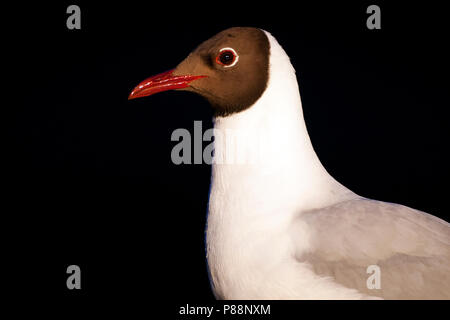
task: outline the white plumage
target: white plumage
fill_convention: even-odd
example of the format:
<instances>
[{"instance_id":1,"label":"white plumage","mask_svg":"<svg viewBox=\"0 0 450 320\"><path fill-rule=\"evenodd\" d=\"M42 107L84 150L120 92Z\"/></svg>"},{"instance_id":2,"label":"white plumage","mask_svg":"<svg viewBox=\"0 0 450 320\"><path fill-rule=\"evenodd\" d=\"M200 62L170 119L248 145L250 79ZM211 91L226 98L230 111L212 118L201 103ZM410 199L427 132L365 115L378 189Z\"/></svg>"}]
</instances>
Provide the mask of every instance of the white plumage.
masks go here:
<instances>
[{"instance_id":1,"label":"white plumage","mask_svg":"<svg viewBox=\"0 0 450 320\"><path fill-rule=\"evenodd\" d=\"M215 296L224 299L303 299L426 298L431 296L429 285L436 290L435 298L450 298L449 262L450 258L450 232L449 224L437 218L406 207L364 199L341 185L328 174L315 154L306 129L296 76L289 58L273 36L266 32L270 45L269 82L263 95L247 110L225 117L216 117L214 123L215 129L222 131L233 130L244 149L257 150L256 162L243 164L213 164L207 231L207 255ZM365 272L367 265L378 264L381 268L381 279L390 279L391 284L382 282L381 290L370 290L364 287L368 276ZM215 145L216 158L223 156L229 151L225 141ZM396 241L384 241L383 230ZM423 266L427 258L430 267ZM406 260L409 268L403 269ZM261 145L255 149L255 142Z\"/></svg>"}]
</instances>

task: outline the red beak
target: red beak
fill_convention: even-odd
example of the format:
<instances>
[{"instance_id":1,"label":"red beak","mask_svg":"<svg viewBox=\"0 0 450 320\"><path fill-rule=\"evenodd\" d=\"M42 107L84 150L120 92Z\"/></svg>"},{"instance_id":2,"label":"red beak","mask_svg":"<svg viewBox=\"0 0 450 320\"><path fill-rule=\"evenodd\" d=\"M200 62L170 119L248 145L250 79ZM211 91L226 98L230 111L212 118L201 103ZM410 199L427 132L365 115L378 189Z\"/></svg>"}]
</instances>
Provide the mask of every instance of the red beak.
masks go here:
<instances>
[{"instance_id":1,"label":"red beak","mask_svg":"<svg viewBox=\"0 0 450 320\"><path fill-rule=\"evenodd\" d=\"M148 96L164 91L184 88L188 87L190 82L200 78L207 77L200 75L201 76L187 75L172 75L174 70L170 70L163 73L150 77L143 81L137 86L133 89L128 98L129 100L132 99Z\"/></svg>"}]
</instances>

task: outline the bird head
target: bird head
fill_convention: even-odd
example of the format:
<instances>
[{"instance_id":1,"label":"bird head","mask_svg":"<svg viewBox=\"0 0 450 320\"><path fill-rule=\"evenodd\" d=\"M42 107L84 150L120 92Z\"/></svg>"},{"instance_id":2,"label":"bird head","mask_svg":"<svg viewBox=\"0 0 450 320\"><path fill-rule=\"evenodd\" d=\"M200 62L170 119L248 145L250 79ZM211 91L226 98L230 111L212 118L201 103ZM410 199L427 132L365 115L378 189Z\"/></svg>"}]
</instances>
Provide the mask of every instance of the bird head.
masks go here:
<instances>
[{"instance_id":1,"label":"bird head","mask_svg":"<svg viewBox=\"0 0 450 320\"><path fill-rule=\"evenodd\" d=\"M152 95L159 92L170 90L182 90L194 92L206 98L214 108L216 116L224 116L245 110L253 104L262 94L267 86L268 78L270 46L269 41L264 31L256 28L249 28L235 27L223 31L202 43L173 69L146 79L137 85L129 95L129 99L133 99Z\"/></svg>"}]
</instances>

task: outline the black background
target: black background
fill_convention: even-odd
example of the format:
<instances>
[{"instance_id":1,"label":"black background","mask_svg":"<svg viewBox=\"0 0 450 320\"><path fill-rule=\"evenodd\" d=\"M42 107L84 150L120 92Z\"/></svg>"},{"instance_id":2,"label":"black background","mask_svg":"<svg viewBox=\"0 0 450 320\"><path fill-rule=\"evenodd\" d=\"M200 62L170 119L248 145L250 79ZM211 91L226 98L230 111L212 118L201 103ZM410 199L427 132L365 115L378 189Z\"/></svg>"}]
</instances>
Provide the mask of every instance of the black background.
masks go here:
<instances>
[{"instance_id":1,"label":"black background","mask_svg":"<svg viewBox=\"0 0 450 320\"><path fill-rule=\"evenodd\" d=\"M212 304L214 300L208 281L204 248L204 231L210 174L209 165L173 165L170 158L172 131L179 127L193 130L193 120L202 120L204 130L212 126L209 106L202 98L186 92L166 92L147 98L128 101L127 97L132 88L146 77L172 68L200 43L221 30L234 26L255 26L271 32L288 53L297 72L306 122L315 149L327 170L339 181L360 195L379 200L401 203L449 220L448 187L448 110L449 104L448 71L448 27L444 8L429 2L418 5L407 3L362 2L350 4L318 2L315 6L278 1L272 3L231 1L165 3L156 1L91 4L84 0L54 4L21 4L4 14L14 18L7 25L6 37L11 41L11 57L3 63L14 70L8 95L14 99L4 110L7 130L4 148L4 213L7 238L4 244L11 256L3 262L12 270L7 275L20 297L26 296L74 311L93 306L119 306L131 304L133 310L165 309L169 318L175 318L178 307L186 303ZM82 272L82 291L69 291L66 287L66 267L72 264L80 265ZM381 6L382 30L368 30L366 9L371 3ZM71 3L81 6L81 30L68 30L66 9ZM297 305L290 303L286 310L296 310Z\"/></svg>"}]
</instances>

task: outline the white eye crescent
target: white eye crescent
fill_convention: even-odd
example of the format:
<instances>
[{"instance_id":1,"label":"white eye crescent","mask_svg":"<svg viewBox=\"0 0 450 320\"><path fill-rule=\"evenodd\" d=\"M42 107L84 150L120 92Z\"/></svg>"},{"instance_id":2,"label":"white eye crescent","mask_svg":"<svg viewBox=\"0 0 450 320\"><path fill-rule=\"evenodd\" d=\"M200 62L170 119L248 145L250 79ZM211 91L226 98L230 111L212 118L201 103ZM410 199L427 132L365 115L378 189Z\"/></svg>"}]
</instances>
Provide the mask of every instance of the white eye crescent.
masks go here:
<instances>
[{"instance_id":1,"label":"white eye crescent","mask_svg":"<svg viewBox=\"0 0 450 320\"><path fill-rule=\"evenodd\" d=\"M236 52L233 48L229 47L225 47L221 49L220 49L218 54L216 58L216 62L226 68L234 66L238 62L239 58L238 54Z\"/></svg>"}]
</instances>

